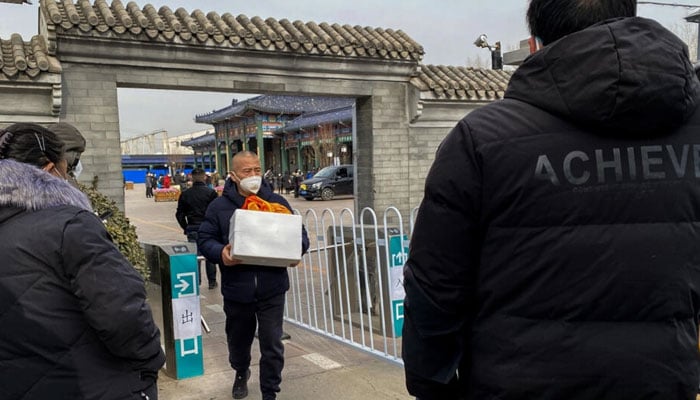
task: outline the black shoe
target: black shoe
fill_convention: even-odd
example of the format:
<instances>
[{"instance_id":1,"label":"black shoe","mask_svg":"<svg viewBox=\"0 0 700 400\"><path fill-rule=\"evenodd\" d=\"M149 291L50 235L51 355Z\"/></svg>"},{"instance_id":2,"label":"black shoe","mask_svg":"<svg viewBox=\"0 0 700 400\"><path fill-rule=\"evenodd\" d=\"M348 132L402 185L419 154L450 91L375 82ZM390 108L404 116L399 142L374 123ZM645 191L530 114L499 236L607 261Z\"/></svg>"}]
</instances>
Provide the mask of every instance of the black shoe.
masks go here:
<instances>
[{"instance_id":1,"label":"black shoe","mask_svg":"<svg viewBox=\"0 0 700 400\"><path fill-rule=\"evenodd\" d=\"M247 382L249 379L251 374L250 369L248 369L242 374L237 371L235 376L234 383L232 390L232 395L234 399L242 399L248 396L248 391Z\"/></svg>"},{"instance_id":2,"label":"black shoe","mask_svg":"<svg viewBox=\"0 0 700 400\"><path fill-rule=\"evenodd\" d=\"M218 284L215 280L214 282L210 282L208 286L209 291L210 290L215 289L218 285Z\"/></svg>"}]
</instances>

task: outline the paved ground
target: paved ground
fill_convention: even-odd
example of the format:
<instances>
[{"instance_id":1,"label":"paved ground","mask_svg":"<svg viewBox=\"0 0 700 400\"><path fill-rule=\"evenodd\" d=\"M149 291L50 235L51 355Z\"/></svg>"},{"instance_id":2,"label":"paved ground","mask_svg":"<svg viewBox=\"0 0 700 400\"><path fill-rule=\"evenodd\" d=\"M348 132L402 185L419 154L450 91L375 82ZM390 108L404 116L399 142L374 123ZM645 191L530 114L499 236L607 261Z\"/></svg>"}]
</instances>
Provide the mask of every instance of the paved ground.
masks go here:
<instances>
[{"instance_id":1,"label":"paved ground","mask_svg":"<svg viewBox=\"0 0 700 400\"><path fill-rule=\"evenodd\" d=\"M285 323L285 331L291 335L291 339L285 341L285 367L283 374L282 391L277 397L281 400L332 399L353 400L412 399L405 390L401 366L290 324ZM211 334L203 333L205 372L203 376L177 381L161 371L159 383L159 395L161 400L206 400L231 399L231 387L234 374L228 364L224 328L224 316L222 308L222 300L219 290L207 290L206 281L201 287L201 298L202 314L211 328ZM140 240L152 243L159 241L186 240L174 217L176 206L174 202L155 202L151 199L146 199L143 185L136 184L134 190L125 191L127 216L137 228ZM286 195L292 206L303 214L310 208L319 211L329 207L337 212L344 208L353 208L353 199L349 197L325 202L317 200L311 202ZM259 354L256 341L253 352L252 376L249 383L249 399L260 399L258 365Z\"/></svg>"}]
</instances>

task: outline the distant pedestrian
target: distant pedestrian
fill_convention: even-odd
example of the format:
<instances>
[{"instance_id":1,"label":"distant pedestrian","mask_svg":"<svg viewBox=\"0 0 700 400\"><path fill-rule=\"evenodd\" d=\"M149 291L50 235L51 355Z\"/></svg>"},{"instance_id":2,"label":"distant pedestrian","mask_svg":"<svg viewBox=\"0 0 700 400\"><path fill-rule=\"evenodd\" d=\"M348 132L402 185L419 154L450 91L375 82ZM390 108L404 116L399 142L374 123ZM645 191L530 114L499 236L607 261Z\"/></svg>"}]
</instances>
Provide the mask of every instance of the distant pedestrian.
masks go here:
<instances>
[{"instance_id":1,"label":"distant pedestrian","mask_svg":"<svg viewBox=\"0 0 700 400\"><path fill-rule=\"evenodd\" d=\"M217 193L206 185L205 180L206 176L204 170L200 168L196 168L192 170L192 178L193 182L192 187L180 195L176 212L176 218L178 222L189 242L197 242L199 228L204 218L207 207L212 201L218 197ZM216 265L206 259L205 266L209 290L217 287L216 274ZM200 283L201 281L201 270L200 272Z\"/></svg>"},{"instance_id":2,"label":"distant pedestrian","mask_svg":"<svg viewBox=\"0 0 700 400\"><path fill-rule=\"evenodd\" d=\"M147 198L152 198L153 196L153 181L150 173L147 173L144 180L145 183L146 195Z\"/></svg>"},{"instance_id":3,"label":"distant pedestrian","mask_svg":"<svg viewBox=\"0 0 700 400\"><path fill-rule=\"evenodd\" d=\"M283 192L283 180L282 175L281 173L277 173L275 177L275 181L276 183L275 185L276 191L278 194L282 194Z\"/></svg>"},{"instance_id":4,"label":"distant pedestrian","mask_svg":"<svg viewBox=\"0 0 700 400\"><path fill-rule=\"evenodd\" d=\"M292 176L294 191L294 197L297 198L299 197L300 184L302 179L302 175L300 170L296 169L293 174Z\"/></svg>"},{"instance_id":5,"label":"distant pedestrian","mask_svg":"<svg viewBox=\"0 0 700 400\"><path fill-rule=\"evenodd\" d=\"M151 183L152 189L157 189L158 187L158 180L154 173L151 173L150 176ZM151 197L153 197L153 193L151 193Z\"/></svg>"},{"instance_id":6,"label":"distant pedestrian","mask_svg":"<svg viewBox=\"0 0 700 400\"><path fill-rule=\"evenodd\" d=\"M293 187L291 176L289 172L287 171L286 170L282 176L282 185L285 194L289 194Z\"/></svg>"},{"instance_id":7,"label":"distant pedestrian","mask_svg":"<svg viewBox=\"0 0 700 400\"><path fill-rule=\"evenodd\" d=\"M185 174L184 171L181 171L178 175L178 183L176 183L180 186L180 190L183 191L187 188L186 187L187 179Z\"/></svg>"}]
</instances>

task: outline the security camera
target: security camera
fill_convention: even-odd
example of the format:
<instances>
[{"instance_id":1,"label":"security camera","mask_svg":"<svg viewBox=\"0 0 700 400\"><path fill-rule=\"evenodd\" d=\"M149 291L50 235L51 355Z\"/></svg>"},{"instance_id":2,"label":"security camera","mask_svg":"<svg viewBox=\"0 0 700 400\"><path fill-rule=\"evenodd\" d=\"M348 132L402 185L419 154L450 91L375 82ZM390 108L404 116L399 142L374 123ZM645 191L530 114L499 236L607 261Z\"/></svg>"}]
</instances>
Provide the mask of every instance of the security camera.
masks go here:
<instances>
[{"instance_id":1,"label":"security camera","mask_svg":"<svg viewBox=\"0 0 700 400\"><path fill-rule=\"evenodd\" d=\"M474 45L482 48L489 47L487 40L487 36L486 34L482 34L474 41Z\"/></svg>"}]
</instances>

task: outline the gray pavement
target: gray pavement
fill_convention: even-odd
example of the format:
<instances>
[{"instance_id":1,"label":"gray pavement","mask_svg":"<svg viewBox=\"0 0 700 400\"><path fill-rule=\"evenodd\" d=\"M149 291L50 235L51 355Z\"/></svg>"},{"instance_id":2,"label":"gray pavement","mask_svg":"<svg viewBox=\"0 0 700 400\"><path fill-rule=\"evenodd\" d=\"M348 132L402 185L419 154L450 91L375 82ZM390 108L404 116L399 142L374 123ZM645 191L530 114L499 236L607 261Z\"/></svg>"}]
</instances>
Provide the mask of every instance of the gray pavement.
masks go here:
<instances>
[{"instance_id":1,"label":"gray pavement","mask_svg":"<svg viewBox=\"0 0 700 400\"><path fill-rule=\"evenodd\" d=\"M331 399L352 400L411 399L404 386L403 371L401 366L334 340L285 322L285 331L291 335L291 339L285 341L285 366L282 378L281 391L277 398L281 400ZM164 400L200 400L231 399L231 389L234 373L228 363L224 326L223 302L219 289L208 290L205 277L201 289L201 306L202 314L211 329L211 333L203 332L204 360L205 375L177 381L161 371L159 381L159 399ZM136 184L133 190L125 190L125 206L127 216L136 227L140 240L151 243L174 240L179 241L186 240L175 219L176 202L158 202L146 198L144 184ZM328 201L295 199L290 195L285 195L292 207L304 214L310 207L320 212L327 207L337 212L344 208L353 208L353 198L347 197ZM256 340L253 347L252 365L248 399L260 399L258 369L259 353Z\"/></svg>"}]
</instances>

